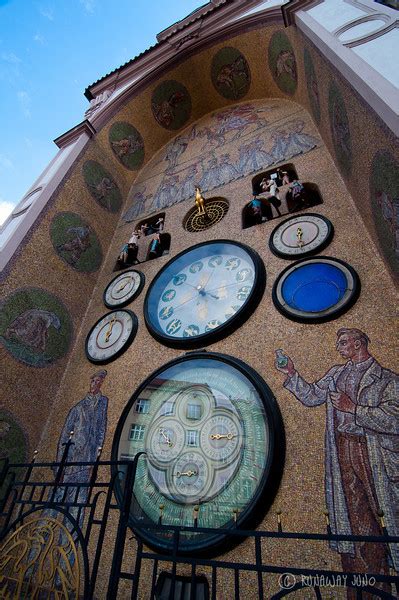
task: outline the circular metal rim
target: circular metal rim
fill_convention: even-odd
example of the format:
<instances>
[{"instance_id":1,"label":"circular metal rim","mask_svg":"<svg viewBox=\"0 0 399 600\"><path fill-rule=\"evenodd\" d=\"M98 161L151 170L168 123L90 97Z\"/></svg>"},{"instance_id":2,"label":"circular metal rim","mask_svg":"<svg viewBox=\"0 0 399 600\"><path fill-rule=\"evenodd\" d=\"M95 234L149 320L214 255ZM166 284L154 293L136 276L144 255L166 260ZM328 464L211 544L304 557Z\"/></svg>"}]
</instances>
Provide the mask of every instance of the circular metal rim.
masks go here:
<instances>
[{"instance_id":1,"label":"circular metal rim","mask_svg":"<svg viewBox=\"0 0 399 600\"><path fill-rule=\"evenodd\" d=\"M94 324L91 328L86 337L85 344L85 353L87 358L91 363L96 364L107 364L113 361L126 351L133 341L137 333L138 327L138 319L135 313L127 309L122 309L118 308L101 316ZM110 357L103 360L93 359L88 351L88 345L90 337L93 331L98 324L100 322L107 316L115 312L123 312L128 313L132 320L132 330L128 338L122 347Z\"/></svg>"},{"instance_id":2,"label":"circular metal rim","mask_svg":"<svg viewBox=\"0 0 399 600\"><path fill-rule=\"evenodd\" d=\"M258 305L264 293L266 282L266 270L263 261L257 252L248 246L244 244L231 240L223 239L218 239L199 243L184 250L169 260L155 276L148 288L144 302L144 318L147 328L152 336L161 343L167 346L177 348L198 348L220 340L226 337L232 333L245 322L254 311ZM210 332L206 332L198 336L187 338L175 338L166 334L160 333L158 329L153 326L148 306L151 293L159 278L171 264L178 259L188 253L201 247L212 244L228 244L239 247L243 251L248 253L254 264L255 272L254 284L250 295L245 303L236 314L216 329Z\"/></svg>"},{"instance_id":3,"label":"circular metal rim","mask_svg":"<svg viewBox=\"0 0 399 600\"><path fill-rule=\"evenodd\" d=\"M285 260L298 260L298 257L302 258L314 255L323 250L331 243L334 235L334 228L332 223L329 219L322 215L317 213L304 213L300 215L295 215L278 224L271 233L269 239L269 248L274 255ZM298 255L294 255L280 251L274 244L274 237L279 229L291 221L301 217L306 218L307 216L319 218L325 222L328 228L328 232L326 238L314 249L305 251Z\"/></svg>"},{"instance_id":4,"label":"circular metal rim","mask_svg":"<svg viewBox=\"0 0 399 600\"><path fill-rule=\"evenodd\" d=\"M285 458L285 432L282 418L278 404L270 388L261 376L251 367L239 359L229 355L202 350L183 355L163 365L150 374L137 388L126 405L119 419L114 435L111 454L111 460L117 463L120 437L127 418L135 402L149 384L166 370L174 366L187 361L203 359L209 359L228 364L245 376L256 389L262 401L269 429L269 451L266 465L256 492L244 510L238 517L236 523L232 520L223 528L230 529L256 526L268 511L277 493L282 476ZM201 554L206 551L206 555L217 554L239 543L244 538L235 538L226 534L216 534L207 540L195 543L189 541L181 545L180 555ZM170 553L172 545L152 534L153 529L147 529L136 523L129 513L129 526L148 546L155 550L164 553ZM115 496L121 510L123 494L117 478L118 469L117 465L111 465L111 473L115 480Z\"/></svg>"},{"instance_id":5,"label":"circular metal rim","mask_svg":"<svg viewBox=\"0 0 399 600\"><path fill-rule=\"evenodd\" d=\"M221 222L224 219L228 212L230 207L230 204L228 200L222 197L215 197L208 199L204 200L205 206L209 206L217 202L224 202L226 206L226 210L223 215L222 218L215 222L211 222L208 226L198 230L188 229L187 226L188 223L192 217L197 211L196 207L191 208L185 216L182 223L183 227L187 232L192 233L199 233L207 230Z\"/></svg>"},{"instance_id":6,"label":"circular metal rim","mask_svg":"<svg viewBox=\"0 0 399 600\"><path fill-rule=\"evenodd\" d=\"M310 258L305 258L294 263L285 268L277 278L273 286L272 293L272 299L275 307L281 314L291 320L302 323L318 323L330 321L335 319L349 310L356 302L360 294L361 285L359 277L355 269L345 262L337 258L326 256L317 256ZM336 306L317 313L310 313L306 314L305 311L298 311L295 309L285 307L290 306L281 301L282 297L281 289L285 280L290 273L307 263L315 263L318 262L330 263L339 268L345 275L348 282L348 273L351 280L352 286L348 295L345 300L341 299Z\"/></svg>"},{"instance_id":7,"label":"circular metal rim","mask_svg":"<svg viewBox=\"0 0 399 600\"><path fill-rule=\"evenodd\" d=\"M104 290L103 295L103 302L106 307L111 309L120 308L126 306L136 299L141 292L145 284L145 276L142 272L135 269L128 269L125 271L123 271L116 275L107 285ZM106 302L106 294L109 288L115 280L122 276L131 272L133 272L138 274L140 278L140 282L138 288L130 298L118 304L110 304Z\"/></svg>"}]
</instances>

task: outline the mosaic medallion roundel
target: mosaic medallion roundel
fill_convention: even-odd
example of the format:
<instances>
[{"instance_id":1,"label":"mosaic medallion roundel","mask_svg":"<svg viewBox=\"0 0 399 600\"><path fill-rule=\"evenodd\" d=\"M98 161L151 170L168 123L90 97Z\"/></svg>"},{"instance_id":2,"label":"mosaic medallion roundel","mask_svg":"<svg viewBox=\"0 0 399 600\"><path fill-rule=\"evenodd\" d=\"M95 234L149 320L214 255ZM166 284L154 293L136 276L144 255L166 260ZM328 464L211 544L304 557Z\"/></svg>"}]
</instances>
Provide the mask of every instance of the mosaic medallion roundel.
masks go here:
<instances>
[{"instance_id":1,"label":"mosaic medallion roundel","mask_svg":"<svg viewBox=\"0 0 399 600\"><path fill-rule=\"evenodd\" d=\"M0 314L0 341L8 352L16 359L30 366L42 368L49 366L62 357L68 352L72 338L73 330L70 316L65 307L57 297L43 289L35 288L26 288L11 294L3 303Z\"/></svg>"},{"instance_id":2,"label":"mosaic medallion roundel","mask_svg":"<svg viewBox=\"0 0 399 600\"><path fill-rule=\"evenodd\" d=\"M348 118L344 101L341 93L335 83L331 82L330 85L328 102L331 133L335 152L341 171L346 178L350 175L352 168L352 144Z\"/></svg>"},{"instance_id":3,"label":"mosaic medallion roundel","mask_svg":"<svg viewBox=\"0 0 399 600\"><path fill-rule=\"evenodd\" d=\"M50 236L55 250L62 260L78 271L85 272L93 272L99 269L102 259L102 252L100 243L95 232L92 227L77 214L69 212L63 212L57 214L52 221L50 229Z\"/></svg>"},{"instance_id":4,"label":"mosaic medallion roundel","mask_svg":"<svg viewBox=\"0 0 399 600\"><path fill-rule=\"evenodd\" d=\"M295 56L291 43L286 35L281 32L277 32L272 35L269 45L268 52L268 57L269 67L273 77L280 90L287 94L292 95L295 93L297 86L297 68Z\"/></svg>"},{"instance_id":5,"label":"mosaic medallion roundel","mask_svg":"<svg viewBox=\"0 0 399 600\"><path fill-rule=\"evenodd\" d=\"M380 244L385 257L395 274L399 274L399 164L389 152L385 151L380 151L374 157L371 170L370 181L370 186L371 204L374 217L375 226Z\"/></svg>"},{"instance_id":6,"label":"mosaic medallion roundel","mask_svg":"<svg viewBox=\"0 0 399 600\"><path fill-rule=\"evenodd\" d=\"M249 89L251 81L251 76L249 66L243 54L233 47L225 47L218 51L212 60L211 73L212 81L214 86L220 95L227 99L236 100L240 99L246 95Z\"/></svg>"},{"instance_id":7,"label":"mosaic medallion roundel","mask_svg":"<svg viewBox=\"0 0 399 600\"><path fill-rule=\"evenodd\" d=\"M100 205L111 213L115 213L119 211L122 205L122 195L112 175L97 162L92 160L84 162L83 169L83 174L86 185L92 196Z\"/></svg>"},{"instance_id":8,"label":"mosaic medallion roundel","mask_svg":"<svg viewBox=\"0 0 399 600\"><path fill-rule=\"evenodd\" d=\"M144 142L142 137L138 130L131 124L124 122L116 122L111 126L109 133L109 139L110 145L115 155L122 164L127 168L131 170L138 170L144 161Z\"/></svg>"},{"instance_id":9,"label":"mosaic medallion roundel","mask_svg":"<svg viewBox=\"0 0 399 600\"><path fill-rule=\"evenodd\" d=\"M176 130L182 127L188 120L191 114L191 98L186 88L179 82L172 80L166 80L156 87L152 95L151 104L153 115L159 125L169 130Z\"/></svg>"},{"instance_id":10,"label":"mosaic medallion roundel","mask_svg":"<svg viewBox=\"0 0 399 600\"><path fill-rule=\"evenodd\" d=\"M306 47L304 50L304 64L306 81L307 85L308 95L312 113L317 123L321 122L320 121L321 115L320 102L319 91L316 74L312 58L309 51Z\"/></svg>"}]
</instances>

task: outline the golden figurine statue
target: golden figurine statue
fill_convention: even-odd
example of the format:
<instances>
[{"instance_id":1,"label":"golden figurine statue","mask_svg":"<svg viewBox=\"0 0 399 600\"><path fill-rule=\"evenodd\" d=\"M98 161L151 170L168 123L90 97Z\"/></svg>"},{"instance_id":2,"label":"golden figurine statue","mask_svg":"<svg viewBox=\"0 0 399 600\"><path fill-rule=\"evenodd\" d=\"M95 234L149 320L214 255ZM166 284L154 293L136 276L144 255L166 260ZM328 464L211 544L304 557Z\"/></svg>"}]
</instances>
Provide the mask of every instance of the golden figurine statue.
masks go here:
<instances>
[{"instance_id":1,"label":"golden figurine statue","mask_svg":"<svg viewBox=\"0 0 399 600\"><path fill-rule=\"evenodd\" d=\"M195 188L196 193L195 198L195 203L197 207L198 211L198 213L196 214L202 215L206 214L205 208L205 204L203 196L202 196L200 188L197 185Z\"/></svg>"}]
</instances>

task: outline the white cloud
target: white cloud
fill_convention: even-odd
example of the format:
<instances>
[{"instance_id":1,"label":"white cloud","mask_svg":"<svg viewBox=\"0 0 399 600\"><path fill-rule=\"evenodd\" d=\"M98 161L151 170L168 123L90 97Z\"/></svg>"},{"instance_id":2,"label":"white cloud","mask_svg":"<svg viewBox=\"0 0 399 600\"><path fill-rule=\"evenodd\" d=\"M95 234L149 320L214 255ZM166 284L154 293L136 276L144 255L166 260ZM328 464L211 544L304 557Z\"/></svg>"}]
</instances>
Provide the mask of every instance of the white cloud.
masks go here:
<instances>
[{"instance_id":1,"label":"white cloud","mask_svg":"<svg viewBox=\"0 0 399 600\"><path fill-rule=\"evenodd\" d=\"M38 33L33 38L33 40L41 45L44 45L45 43L45 39L42 35Z\"/></svg>"},{"instance_id":2,"label":"white cloud","mask_svg":"<svg viewBox=\"0 0 399 600\"><path fill-rule=\"evenodd\" d=\"M79 0L82 5L87 13L94 13L95 1L96 0Z\"/></svg>"},{"instance_id":3,"label":"white cloud","mask_svg":"<svg viewBox=\"0 0 399 600\"><path fill-rule=\"evenodd\" d=\"M4 200L3 201L0 197L0 225L2 225L15 207L15 204L12 203Z\"/></svg>"},{"instance_id":4,"label":"white cloud","mask_svg":"<svg viewBox=\"0 0 399 600\"><path fill-rule=\"evenodd\" d=\"M41 15L51 21L55 20L54 19L54 11L52 8L48 7L40 7L39 10Z\"/></svg>"},{"instance_id":5,"label":"white cloud","mask_svg":"<svg viewBox=\"0 0 399 600\"><path fill-rule=\"evenodd\" d=\"M31 100L29 94L25 91L18 91L17 94L18 101L20 105L21 109L23 113L26 118L31 118L30 105Z\"/></svg>"},{"instance_id":6,"label":"white cloud","mask_svg":"<svg viewBox=\"0 0 399 600\"><path fill-rule=\"evenodd\" d=\"M12 52L2 52L0 56L1 60L10 64L17 64L22 62L23 61Z\"/></svg>"},{"instance_id":7,"label":"white cloud","mask_svg":"<svg viewBox=\"0 0 399 600\"><path fill-rule=\"evenodd\" d=\"M1 167L4 169L13 169L14 167L13 163L6 155L2 154L0 154L0 169Z\"/></svg>"}]
</instances>

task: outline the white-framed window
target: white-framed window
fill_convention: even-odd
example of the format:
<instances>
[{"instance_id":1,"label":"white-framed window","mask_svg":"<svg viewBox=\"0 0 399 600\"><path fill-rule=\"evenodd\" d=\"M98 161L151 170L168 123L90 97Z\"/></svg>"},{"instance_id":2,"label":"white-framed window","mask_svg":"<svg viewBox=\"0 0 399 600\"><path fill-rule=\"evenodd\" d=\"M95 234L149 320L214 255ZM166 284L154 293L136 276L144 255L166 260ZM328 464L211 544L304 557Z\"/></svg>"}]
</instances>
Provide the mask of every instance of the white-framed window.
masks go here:
<instances>
[{"instance_id":1,"label":"white-framed window","mask_svg":"<svg viewBox=\"0 0 399 600\"><path fill-rule=\"evenodd\" d=\"M198 447L199 443L199 432L195 430L188 430L187 433L187 445L193 447Z\"/></svg>"},{"instance_id":2,"label":"white-framed window","mask_svg":"<svg viewBox=\"0 0 399 600\"><path fill-rule=\"evenodd\" d=\"M187 411L186 415L188 419L195 420L200 420L202 415L202 407L200 404L192 403L188 403L187 406Z\"/></svg>"},{"instance_id":3,"label":"white-framed window","mask_svg":"<svg viewBox=\"0 0 399 600\"><path fill-rule=\"evenodd\" d=\"M165 402L162 407L161 411L161 415L170 415L174 414L174 403L172 402Z\"/></svg>"},{"instance_id":4,"label":"white-framed window","mask_svg":"<svg viewBox=\"0 0 399 600\"><path fill-rule=\"evenodd\" d=\"M135 407L135 411L136 413L147 414L149 413L150 404L150 400L146 399L139 398L136 403Z\"/></svg>"},{"instance_id":5,"label":"white-framed window","mask_svg":"<svg viewBox=\"0 0 399 600\"><path fill-rule=\"evenodd\" d=\"M144 432L145 428L143 425L133 424L131 427L129 435L129 440L132 441L140 441L144 439Z\"/></svg>"}]
</instances>

